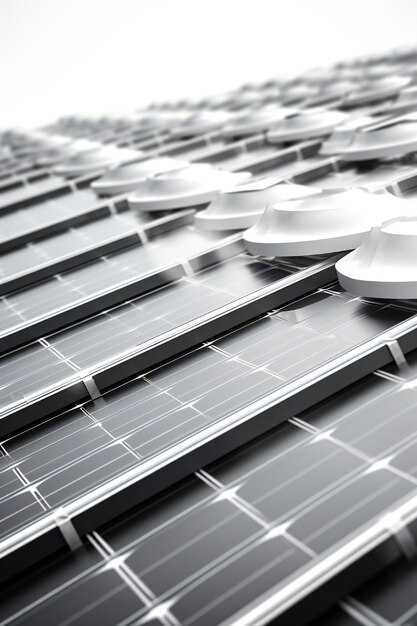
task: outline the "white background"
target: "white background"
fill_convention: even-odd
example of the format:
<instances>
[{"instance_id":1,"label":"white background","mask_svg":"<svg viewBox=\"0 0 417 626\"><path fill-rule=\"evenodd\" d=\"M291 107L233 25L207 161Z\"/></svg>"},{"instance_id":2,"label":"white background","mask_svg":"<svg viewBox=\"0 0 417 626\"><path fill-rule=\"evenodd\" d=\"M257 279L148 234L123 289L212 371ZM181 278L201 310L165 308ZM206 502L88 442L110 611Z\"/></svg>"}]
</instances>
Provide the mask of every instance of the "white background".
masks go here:
<instances>
[{"instance_id":1,"label":"white background","mask_svg":"<svg viewBox=\"0 0 417 626\"><path fill-rule=\"evenodd\" d=\"M0 0L0 128L12 125L34 125L50 121L61 114L79 112L131 111L154 100L214 94L247 82L288 74L362 54L417 43L417 2L413 0L257 0L251 2L244 0Z\"/></svg>"}]
</instances>

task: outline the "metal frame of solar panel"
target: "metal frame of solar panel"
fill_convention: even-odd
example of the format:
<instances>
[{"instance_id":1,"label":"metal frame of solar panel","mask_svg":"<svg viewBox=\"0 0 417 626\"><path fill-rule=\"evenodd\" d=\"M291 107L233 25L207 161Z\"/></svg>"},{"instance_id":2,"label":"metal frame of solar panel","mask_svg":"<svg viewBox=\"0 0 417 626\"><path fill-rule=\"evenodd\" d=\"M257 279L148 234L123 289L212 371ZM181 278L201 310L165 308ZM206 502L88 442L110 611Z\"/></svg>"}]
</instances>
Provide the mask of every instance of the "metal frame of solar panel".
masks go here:
<instances>
[{"instance_id":1,"label":"metal frame of solar panel","mask_svg":"<svg viewBox=\"0 0 417 626\"><path fill-rule=\"evenodd\" d=\"M341 110L353 121L389 121L397 117L404 86L413 88L417 79L417 51L409 49L343 63L284 80L279 78L200 101L161 103L127 116L67 117L36 131L7 130L0 135L0 579L2 583L0 618L4 624L73 623L182 625L203 624L366 624L407 624L417 614L412 594L417 546L416 384L417 376L417 310L415 300L382 301L349 294L337 283L335 265L341 254L307 257L252 257L244 248L241 231L205 232L194 226L194 215L207 205L183 206L174 211L139 213L129 208L130 192L100 198L90 184L125 164L166 156L306 186L312 189L363 188L374 194L392 193L413 205L417 183L415 152L360 162L320 153L323 136L274 145L267 137L277 107L294 106L298 112ZM59 147L79 138L116 148L114 161L67 179L54 167L66 161ZM225 111L237 123L233 132L221 123L203 127L214 111Z\"/></svg>"}]
</instances>

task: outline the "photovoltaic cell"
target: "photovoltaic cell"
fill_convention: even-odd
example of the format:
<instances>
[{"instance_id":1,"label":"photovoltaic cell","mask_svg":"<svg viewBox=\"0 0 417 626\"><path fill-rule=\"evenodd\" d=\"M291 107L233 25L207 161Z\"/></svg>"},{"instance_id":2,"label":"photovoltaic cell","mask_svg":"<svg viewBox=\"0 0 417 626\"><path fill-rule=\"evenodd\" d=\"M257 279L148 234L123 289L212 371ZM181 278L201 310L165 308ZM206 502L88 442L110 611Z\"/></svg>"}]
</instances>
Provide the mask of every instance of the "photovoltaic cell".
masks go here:
<instances>
[{"instance_id":1,"label":"photovoltaic cell","mask_svg":"<svg viewBox=\"0 0 417 626\"><path fill-rule=\"evenodd\" d=\"M67 377L75 372L70 365L61 360L58 355L47 349L40 343L36 343L10 354L2 359L0 391L2 405L8 405L41 388L46 387Z\"/></svg>"}]
</instances>

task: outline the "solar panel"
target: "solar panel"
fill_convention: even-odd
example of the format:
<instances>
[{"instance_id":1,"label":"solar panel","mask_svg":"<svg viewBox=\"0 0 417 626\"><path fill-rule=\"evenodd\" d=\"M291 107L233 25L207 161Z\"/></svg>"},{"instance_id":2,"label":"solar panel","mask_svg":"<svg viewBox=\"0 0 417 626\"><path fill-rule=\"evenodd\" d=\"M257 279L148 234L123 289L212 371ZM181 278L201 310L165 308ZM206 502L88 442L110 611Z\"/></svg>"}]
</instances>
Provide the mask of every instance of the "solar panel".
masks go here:
<instances>
[{"instance_id":1,"label":"solar panel","mask_svg":"<svg viewBox=\"0 0 417 626\"><path fill-rule=\"evenodd\" d=\"M242 254L237 253L229 259L201 270L192 276L180 278L168 285L71 328L4 356L3 361L7 365L2 386L3 416L18 413L23 415L29 401L27 394L32 387L33 378L44 378L44 385L48 387L55 382L63 383L68 378L67 387L75 391L80 377L74 377L73 371L87 368L101 377L103 386L109 386L109 379L114 383L159 361L161 343L166 358L177 353L180 341L183 349L200 342L205 331L207 338L222 328L227 329L234 325L237 317L242 321L268 308L272 302L285 301L297 292L304 293L306 288L314 280L321 282L323 273L333 272L331 263L307 259L279 264L253 260ZM61 362L60 370L54 367L57 357ZM80 400L85 396L85 390L81 389ZM15 367L22 373L16 378ZM14 373L10 378L7 374L7 369ZM24 402L11 407L19 399ZM56 409L62 406L57 398ZM38 407L37 414L42 410L35 400Z\"/></svg>"},{"instance_id":2,"label":"solar panel","mask_svg":"<svg viewBox=\"0 0 417 626\"><path fill-rule=\"evenodd\" d=\"M303 184L303 210L313 213L321 198L339 190L362 189L381 204L393 194L410 222L414 220L417 171L415 160L415 51L410 50L321 69L289 80L276 79L203 100L156 104L131 116L67 117L37 131L10 130L0 134L0 566L2 623L200 625L305 624L378 625L411 623L415 616L416 493L417 319L414 299L376 300L365 291L346 291L337 280L337 263L347 252L298 257L251 256L241 230L231 229L200 218L211 201L228 193L255 193L272 180L288 192ZM128 178L161 156L176 159L142 178ZM277 203L280 211L294 211L296 196ZM254 224L266 207L261 205L252 219Z\"/></svg>"},{"instance_id":3,"label":"solar panel","mask_svg":"<svg viewBox=\"0 0 417 626\"><path fill-rule=\"evenodd\" d=\"M414 311L398 307L369 305L337 293L319 291L210 344L147 374L138 380L85 405L82 410L95 421L83 428L82 441L86 440L85 431L99 424L92 434L94 442L104 428L105 436L102 444L94 444L91 454L83 455L80 443L65 442L65 448L71 456L68 465L63 465L61 457L51 476L46 469L56 448L50 443L40 455L42 472L35 476L36 490L47 504L47 511L73 502L74 512L80 507L76 500L108 481L108 491L121 481L122 492L126 471L134 467L134 480L140 483L142 470L149 458L154 468L155 481L158 474L159 458L178 456L181 449L183 463L191 463L187 458L196 446L202 448L215 432L219 441L226 424L235 426L235 445L242 412L250 413L260 400L266 405L285 395L286 389L323 364L328 365L342 355L348 356L349 349L413 316ZM43 516L38 507L26 504L28 486L8 494L13 517L25 518L26 523ZM46 422L46 428L59 436L58 455L61 456L60 416ZM2 443L7 455L21 467L24 459L13 457L13 448L19 440L19 434L16 439ZM262 343L263 337L268 346L278 341L281 347L281 356L269 355ZM27 434L35 448L39 446L36 427ZM252 421L258 421L260 415L253 414ZM259 420L254 429L263 428ZM40 443L44 436L40 425ZM276 423L282 419L278 412Z\"/></svg>"}]
</instances>

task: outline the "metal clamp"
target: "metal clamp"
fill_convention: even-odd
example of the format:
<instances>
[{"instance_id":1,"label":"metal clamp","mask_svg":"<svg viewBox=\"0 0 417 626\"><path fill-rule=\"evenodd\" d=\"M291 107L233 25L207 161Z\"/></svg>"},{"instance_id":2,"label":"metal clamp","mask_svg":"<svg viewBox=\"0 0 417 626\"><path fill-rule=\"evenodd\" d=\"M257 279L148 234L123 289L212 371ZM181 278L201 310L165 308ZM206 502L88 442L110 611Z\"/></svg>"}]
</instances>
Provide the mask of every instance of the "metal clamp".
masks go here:
<instances>
[{"instance_id":1,"label":"metal clamp","mask_svg":"<svg viewBox=\"0 0 417 626\"><path fill-rule=\"evenodd\" d=\"M109 201L108 204L109 211L111 215L117 215L118 213L118 211L116 205L114 201Z\"/></svg>"},{"instance_id":2,"label":"metal clamp","mask_svg":"<svg viewBox=\"0 0 417 626\"><path fill-rule=\"evenodd\" d=\"M144 245L148 243L149 241L149 239L144 229L139 229L136 231L141 245Z\"/></svg>"},{"instance_id":3,"label":"metal clamp","mask_svg":"<svg viewBox=\"0 0 417 626\"><path fill-rule=\"evenodd\" d=\"M57 527L60 531L64 539L71 551L74 551L78 549L82 546L82 541L75 527L70 518L66 512L63 508L58 508L54 515L54 517Z\"/></svg>"},{"instance_id":4,"label":"metal clamp","mask_svg":"<svg viewBox=\"0 0 417 626\"><path fill-rule=\"evenodd\" d=\"M95 400L101 397L101 393L93 377L93 376L90 375L83 378L82 377L82 382L83 382L92 400Z\"/></svg>"},{"instance_id":5,"label":"metal clamp","mask_svg":"<svg viewBox=\"0 0 417 626\"><path fill-rule=\"evenodd\" d=\"M399 370L403 372L409 370L409 366L405 356L397 340L395 339L390 339L385 342Z\"/></svg>"},{"instance_id":6,"label":"metal clamp","mask_svg":"<svg viewBox=\"0 0 417 626\"><path fill-rule=\"evenodd\" d=\"M331 162L332 171L337 173L342 171L341 170L340 163L340 159L337 157L335 157L331 159L330 164Z\"/></svg>"},{"instance_id":7,"label":"metal clamp","mask_svg":"<svg viewBox=\"0 0 417 626\"><path fill-rule=\"evenodd\" d=\"M183 269L186 276L190 277L194 275L194 272L190 263L187 259L180 259L179 262Z\"/></svg>"}]
</instances>

